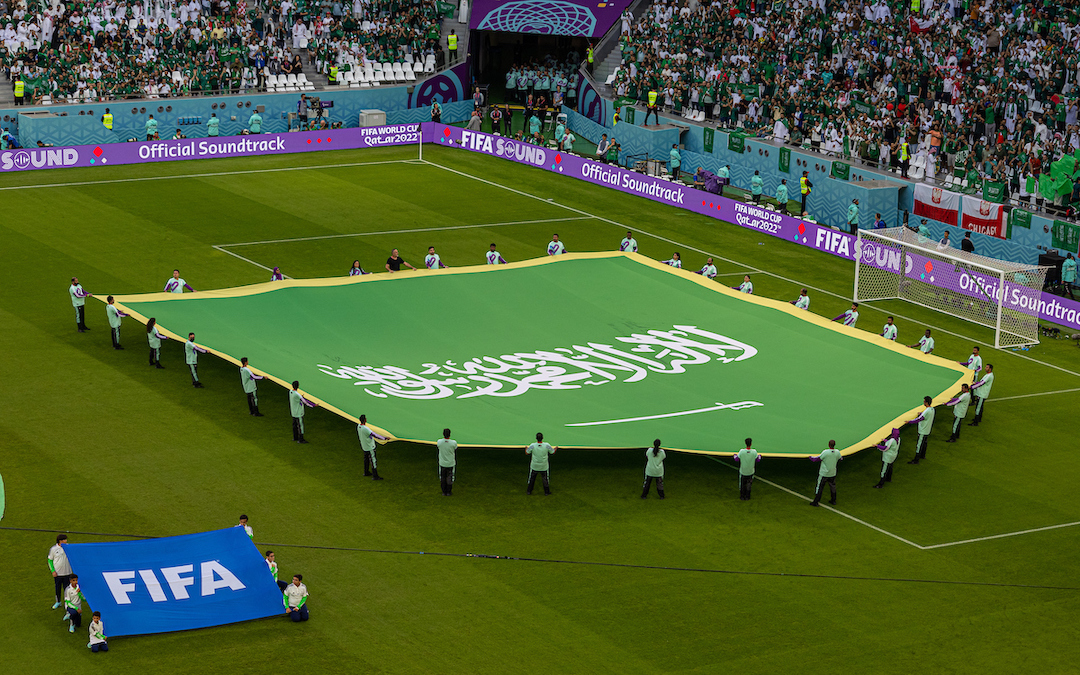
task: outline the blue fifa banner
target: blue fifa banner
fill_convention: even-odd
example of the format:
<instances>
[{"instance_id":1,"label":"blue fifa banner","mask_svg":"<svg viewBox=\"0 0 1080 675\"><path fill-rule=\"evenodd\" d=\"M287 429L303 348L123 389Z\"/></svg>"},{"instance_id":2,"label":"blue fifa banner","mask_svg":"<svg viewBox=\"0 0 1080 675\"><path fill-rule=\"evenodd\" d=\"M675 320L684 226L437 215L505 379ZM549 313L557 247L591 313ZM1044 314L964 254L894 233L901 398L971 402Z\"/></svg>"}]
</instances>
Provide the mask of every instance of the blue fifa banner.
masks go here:
<instances>
[{"instance_id":1,"label":"blue fifa banner","mask_svg":"<svg viewBox=\"0 0 1080 675\"><path fill-rule=\"evenodd\" d=\"M245 621L285 613L282 595L264 559L242 527L233 527L216 531L172 537L136 541L69 545L65 549L84 596L93 611L100 611L110 636L147 634L194 629Z\"/></svg>"}]
</instances>

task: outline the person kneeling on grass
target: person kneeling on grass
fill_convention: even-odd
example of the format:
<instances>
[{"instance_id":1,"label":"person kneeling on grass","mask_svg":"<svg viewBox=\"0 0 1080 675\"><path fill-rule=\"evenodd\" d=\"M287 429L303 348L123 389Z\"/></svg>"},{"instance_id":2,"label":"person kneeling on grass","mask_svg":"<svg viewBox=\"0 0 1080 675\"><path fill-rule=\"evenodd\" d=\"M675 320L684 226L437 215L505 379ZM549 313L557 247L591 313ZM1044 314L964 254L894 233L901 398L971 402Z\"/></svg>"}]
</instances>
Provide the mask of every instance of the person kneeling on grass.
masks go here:
<instances>
[{"instance_id":1,"label":"person kneeling on grass","mask_svg":"<svg viewBox=\"0 0 1080 675\"><path fill-rule=\"evenodd\" d=\"M292 583L285 589L283 596L286 608L286 613L294 622L307 621L309 618L308 608L306 604L308 593L306 586L302 582L302 574L294 575Z\"/></svg>"},{"instance_id":2,"label":"person kneeling on grass","mask_svg":"<svg viewBox=\"0 0 1080 675\"><path fill-rule=\"evenodd\" d=\"M102 652L107 652L109 649L100 612L95 611L92 615L92 620L89 626L89 641L87 646L93 653Z\"/></svg>"}]
</instances>

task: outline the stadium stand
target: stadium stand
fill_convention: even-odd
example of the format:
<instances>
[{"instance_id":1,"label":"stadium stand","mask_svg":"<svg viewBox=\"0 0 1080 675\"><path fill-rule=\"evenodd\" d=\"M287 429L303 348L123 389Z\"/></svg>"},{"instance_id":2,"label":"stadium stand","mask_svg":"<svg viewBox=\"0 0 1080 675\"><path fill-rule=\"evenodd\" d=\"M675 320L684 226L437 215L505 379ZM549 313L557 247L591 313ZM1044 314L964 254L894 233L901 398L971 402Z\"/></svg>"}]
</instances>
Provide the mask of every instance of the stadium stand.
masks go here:
<instances>
[{"instance_id":1,"label":"stadium stand","mask_svg":"<svg viewBox=\"0 0 1080 675\"><path fill-rule=\"evenodd\" d=\"M1076 90L1080 45L1080 3L982 3L966 0L939 2L860 0L827 4L821 0L768 3L751 0L725 4L703 0L681 3L657 0L634 22L623 21L620 43L622 62L610 82L617 97L644 103L653 89L665 110L759 136L770 136L829 154L900 171L906 139L910 178L937 177L958 188L986 179L1004 183L1014 198L1032 195L1040 176L1063 158L1068 164L1080 147ZM1053 180L1069 180L1060 171Z\"/></svg>"},{"instance_id":2,"label":"stadium stand","mask_svg":"<svg viewBox=\"0 0 1080 675\"><path fill-rule=\"evenodd\" d=\"M353 3L270 0L249 4L230 0L119 2L41 4L38 0L0 0L0 66L11 81L18 75L26 85L26 103L78 102L268 91L301 91L315 88L304 66L307 60L310 74L335 75L331 84L372 85L413 81L417 72L434 72L445 5L434 0L357 0Z\"/></svg>"}]
</instances>

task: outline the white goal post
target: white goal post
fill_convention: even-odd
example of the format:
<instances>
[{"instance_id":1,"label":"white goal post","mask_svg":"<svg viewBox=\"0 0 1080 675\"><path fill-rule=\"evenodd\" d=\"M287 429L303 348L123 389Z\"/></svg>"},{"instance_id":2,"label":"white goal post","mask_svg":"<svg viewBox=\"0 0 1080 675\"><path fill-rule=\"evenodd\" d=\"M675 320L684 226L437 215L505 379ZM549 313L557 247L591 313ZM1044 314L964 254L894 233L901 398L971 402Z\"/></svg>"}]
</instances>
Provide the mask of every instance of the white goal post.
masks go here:
<instances>
[{"instance_id":1,"label":"white goal post","mask_svg":"<svg viewBox=\"0 0 1080 675\"><path fill-rule=\"evenodd\" d=\"M940 244L905 227L876 230L859 230L855 250L854 301L859 302L889 299L898 299L938 311L993 329L996 348L1015 347L1039 343L1039 303L1046 273L1049 268L988 258Z\"/></svg>"}]
</instances>

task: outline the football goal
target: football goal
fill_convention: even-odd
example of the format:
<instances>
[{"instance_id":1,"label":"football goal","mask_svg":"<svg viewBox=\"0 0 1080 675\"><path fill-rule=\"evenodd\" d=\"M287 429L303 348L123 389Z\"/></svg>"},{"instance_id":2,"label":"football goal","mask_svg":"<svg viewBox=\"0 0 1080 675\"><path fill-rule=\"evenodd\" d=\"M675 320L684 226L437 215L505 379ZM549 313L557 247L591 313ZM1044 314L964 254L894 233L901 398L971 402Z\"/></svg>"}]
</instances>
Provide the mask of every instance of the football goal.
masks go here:
<instances>
[{"instance_id":1,"label":"football goal","mask_svg":"<svg viewBox=\"0 0 1080 675\"><path fill-rule=\"evenodd\" d=\"M942 245L905 227L858 231L853 299L858 302L888 299L898 299L943 312L992 329L996 347L1015 347L1038 343L1038 310L1045 275L1048 268L994 259Z\"/></svg>"}]
</instances>

